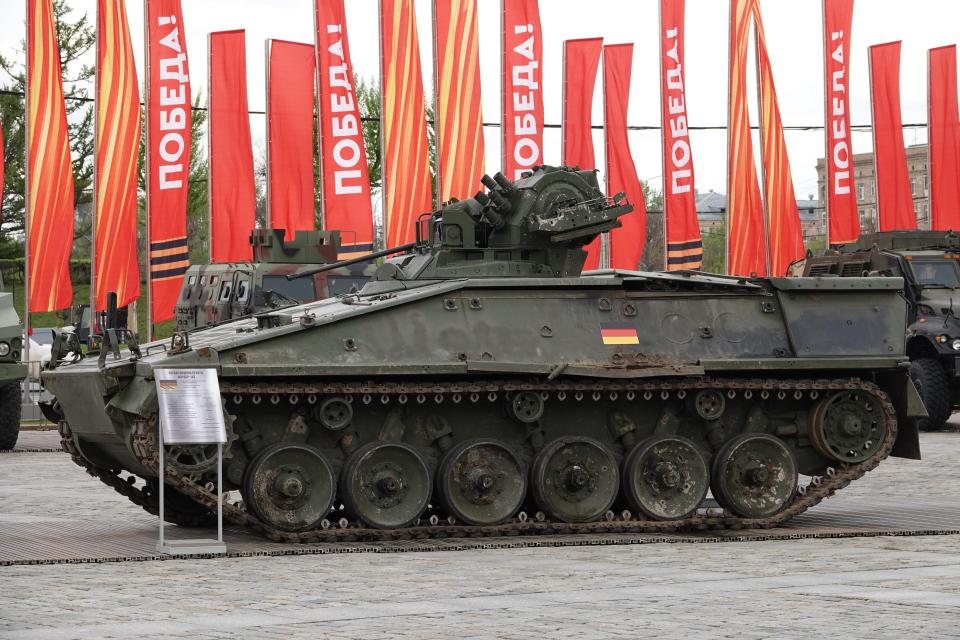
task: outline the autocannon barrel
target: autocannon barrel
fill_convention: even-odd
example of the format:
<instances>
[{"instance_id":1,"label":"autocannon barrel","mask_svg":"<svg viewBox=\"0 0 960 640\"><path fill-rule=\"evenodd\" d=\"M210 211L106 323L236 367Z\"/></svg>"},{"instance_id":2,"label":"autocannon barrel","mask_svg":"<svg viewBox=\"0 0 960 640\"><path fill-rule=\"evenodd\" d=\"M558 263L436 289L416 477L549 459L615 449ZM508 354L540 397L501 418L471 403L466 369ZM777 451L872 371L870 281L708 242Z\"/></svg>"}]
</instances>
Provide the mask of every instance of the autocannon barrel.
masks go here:
<instances>
[{"instance_id":1,"label":"autocannon barrel","mask_svg":"<svg viewBox=\"0 0 960 640\"><path fill-rule=\"evenodd\" d=\"M406 244L369 253L358 257L323 265L314 269L286 276L287 280L291 280L344 267L378 258L408 251L417 246L417 242L411 242Z\"/></svg>"}]
</instances>

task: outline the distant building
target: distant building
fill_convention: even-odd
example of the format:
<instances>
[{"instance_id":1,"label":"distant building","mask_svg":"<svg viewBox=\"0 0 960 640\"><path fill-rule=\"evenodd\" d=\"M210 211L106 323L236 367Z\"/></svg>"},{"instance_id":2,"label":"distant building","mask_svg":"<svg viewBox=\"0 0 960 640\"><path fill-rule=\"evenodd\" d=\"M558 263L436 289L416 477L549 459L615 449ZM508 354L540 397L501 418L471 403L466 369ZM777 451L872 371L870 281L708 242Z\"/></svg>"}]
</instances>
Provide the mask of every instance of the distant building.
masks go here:
<instances>
[{"instance_id":1,"label":"distant building","mask_svg":"<svg viewBox=\"0 0 960 640\"><path fill-rule=\"evenodd\" d=\"M861 228L864 233L876 231L877 225L876 215L877 211L873 152L853 155L853 164L855 187ZM907 164L918 227L922 229L930 229L930 218L928 197L929 193L928 152L927 144L906 147ZM817 160L818 190L821 203L826 201L825 180L825 167L824 158ZM826 211L822 209L819 213L822 224L825 228Z\"/></svg>"},{"instance_id":2,"label":"distant building","mask_svg":"<svg viewBox=\"0 0 960 640\"><path fill-rule=\"evenodd\" d=\"M711 190L705 193L695 192L696 209L700 228L702 233L723 226L725 213L727 208L727 199L725 194L719 193Z\"/></svg>"},{"instance_id":3,"label":"distant building","mask_svg":"<svg viewBox=\"0 0 960 640\"><path fill-rule=\"evenodd\" d=\"M719 227L723 228L727 209L727 195L711 190L705 193L696 192L696 206L700 229L704 233ZM819 202L811 193L806 200L797 199L797 203L804 239L807 240L824 234L819 208Z\"/></svg>"}]
</instances>

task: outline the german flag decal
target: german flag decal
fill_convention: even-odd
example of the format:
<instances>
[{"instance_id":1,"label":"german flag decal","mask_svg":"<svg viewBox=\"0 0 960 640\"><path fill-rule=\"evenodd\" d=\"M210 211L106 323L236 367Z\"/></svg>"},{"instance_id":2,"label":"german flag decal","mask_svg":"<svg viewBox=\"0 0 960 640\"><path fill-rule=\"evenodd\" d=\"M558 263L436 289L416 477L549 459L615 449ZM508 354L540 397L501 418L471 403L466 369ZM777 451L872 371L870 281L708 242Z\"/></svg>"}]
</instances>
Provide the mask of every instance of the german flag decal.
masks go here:
<instances>
[{"instance_id":1,"label":"german flag decal","mask_svg":"<svg viewBox=\"0 0 960 640\"><path fill-rule=\"evenodd\" d=\"M600 330L602 340L604 345L621 345L640 344L636 329L631 323L601 323Z\"/></svg>"}]
</instances>

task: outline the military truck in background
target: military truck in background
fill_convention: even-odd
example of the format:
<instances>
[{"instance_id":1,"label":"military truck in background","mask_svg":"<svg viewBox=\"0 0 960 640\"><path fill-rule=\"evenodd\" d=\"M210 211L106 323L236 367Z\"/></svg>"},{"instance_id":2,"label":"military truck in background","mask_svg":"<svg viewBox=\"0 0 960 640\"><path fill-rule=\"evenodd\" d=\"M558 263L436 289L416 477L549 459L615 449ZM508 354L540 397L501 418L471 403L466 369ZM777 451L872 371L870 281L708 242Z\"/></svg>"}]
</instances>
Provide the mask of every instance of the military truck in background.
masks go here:
<instances>
[{"instance_id":1,"label":"military truck in background","mask_svg":"<svg viewBox=\"0 0 960 640\"><path fill-rule=\"evenodd\" d=\"M791 266L790 275L853 277L872 275L903 277L905 282L905 291L909 304L907 338L907 354L911 361L911 374L930 416L920 420L920 429L942 430L953 409L960 408L960 283L960 235L953 232L935 231L893 231L863 235L858 242L816 257L809 256Z\"/></svg>"},{"instance_id":2,"label":"military truck in background","mask_svg":"<svg viewBox=\"0 0 960 640\"><path fill-rule=\"evenodd\" d=\"M253 262L217 263L191 266L185 275L175 310L175 331L187 331L294 304L300 304L350 292L354 288L360 289L376 268L376 264L364 263L335 268L319 273L312 273L319 266L337 263L341 249L340 231L298 231L293 240L285 240L285 231L281 229L255 229L251 235Z\"/></svg>"},{"instance_id":3,"label":"military truck in background","mask_svg":"<svg viewBox=\"0 0 960 640\"><path fill-rule=\"evenodd\" d=\"M16 444L19 434L22 405L21 383L27 374L27 366L20 361L25 332L14 307L13 294L4 292L2 277L0 277L0 450L12 449Z\"/></svg>"}]
</instances>

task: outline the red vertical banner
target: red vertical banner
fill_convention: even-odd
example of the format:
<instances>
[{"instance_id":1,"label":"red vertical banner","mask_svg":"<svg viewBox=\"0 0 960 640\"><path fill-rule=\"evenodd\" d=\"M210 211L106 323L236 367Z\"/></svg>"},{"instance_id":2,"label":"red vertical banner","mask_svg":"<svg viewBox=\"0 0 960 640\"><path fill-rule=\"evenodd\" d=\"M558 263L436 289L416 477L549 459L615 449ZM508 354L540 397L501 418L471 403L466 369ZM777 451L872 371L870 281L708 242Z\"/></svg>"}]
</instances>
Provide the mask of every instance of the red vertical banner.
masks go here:
<instances>
[{"instance_id":1,"label":"red vertical banner","mask_svg":"<svg viewBox=\"0 0 960 640\"><path fill-rule=\"evenodd\" d=\"M209 37L210 87L209 137L210 151L210 232L211 262L249 261L253 258L249 238L255 224L256 200L254 182L254 170L248 108L245 50L245 32L240 30L211 33Z\"/></svg>"},{"instance_id":2,"label":"red vertical banner","mask_svg":"<svg viewBox=\"0 0 960 640\"><path fill-rule=\"evenodd\" d=\"M685 0L661 0L660 15L661 101L663 154L664 218L666 245L666 270L701 269L703 257L703 244L696 211L694 169L686 106L684 53L685 31Z\"/></svg>"},{"instance_id":3,"label":"red vertical banner","mask_svg":"<svg viewBox=\"0 0 960 640\"><path fill-rule=\"evenodd\" d=\"M324 228L344 230L341 258L349 258L373 250L373 219L370 183L360 112L356 97L343 0L316 0L316 51L319 74L320 157L323 180L323 208Z\"/></svg>"},{"instance_id":4,"label":"red vertical banner","mask_svg":"<svg viewBox=\"0 0 960 640\"><path fill-rule=\"evenodd\" d=\"M29 137L28 144L27 218L29 267L26 275L29 289L29 312L44 312L67 308L72 304L72 288L69 272L69 262L73 241L74 215L74 186L58 44L51 0L27 0L27 116Z\"/></svg>"},{"instance_id":5,"label":"red vertical banner","mask_svg":"<svg viewBox=\"0 0 960 640\"><path fill-rule=\"evenodd\" d=\"M759 3L754 4L755 10L755 26L760 83L760 126L764 168L764 194L766 201L770 275L784 276L790 263L803 258L805 251L799 214L773 76L772 68L766 44Z\"/></svg>"},{"instance_id":6,"label":"red vertical banner","mask_svg":"<svg viewBox=\"0 0 960 640\"><path fill-rule=\"evenodd\" d=\"M137 249L138 189L137 165L141 130L138 81L124 0L98 0L97 19L97 83L98 93L96 101L96 197L95 201L96 231L95 283L97 309L106 309L108 292L116 292L118 306L126 306L139 297L140 283Z\"/></svg>"},{"instance_id":7,"label":"red vertical banner","mask_svg":"<svg viewBox=\"0 0 960 640\"><path fill-rule=\"evenodd\" d=\"M391 247L412 241L415 236L415 222L420 213L432 211L431 176L420 53L416 27L416 16L412 0L380 0L381 34L382 148L382 165L384 204L384 220L387 247Z\"/></svg>"},{"instance_id":8,"label":"red vertical banner","mask_svg":"<svg viewBox=\"0 0 960 640\"><path fill-rule=\"evenodd\" d=\"M763 208L754 157L748 105L747 63L750 29L754 0L731 0L729 76L728 143L727 272L734 275L766 275L766 239Z\"/></svg>"},{"instance_id":9,"label":"red vertical banner","mask_svg":"<svg viewBox=\"0 0 960 640\"><path fill-rule=\"evenodd\" d=\"M933 229L960 231L960 110L958 106L957 45L953 45L929 50L929 106L928 123L930 187L930 206Z\"/></svg>"},{"instance_id":10,"label":"red vertical banner","mask_svg":"<svg viewBox=\"0 0 960 640\"><path fill-rule=\"evenodd\" d=\"M544 106L542 85L543 71L543 43L538 0L503 0L502 7L502 92L502 163L504 174L513 181L519 179L523 173L543 163L543 140Z\"/></svg>"},{"instance_id":11,"label":"red vertical banner","mask_svg":"<svg viewBox=\"0 0 960 640\"><path fill-rule=\"evenodd\" d=\"M584 169L596 169L596 163L592 131L592 115L593 99L598 69L603 48L602 38L591 38L564 41L564 69L562 130L563 140L562 164L568 166L578 166ZM583 270L597 269L599 264L601 239L598 237L584 248L588 253Z\"/></svg>"},{"instance_id":12,"label":"red vertical banner","mask_svg":"<svg viewBox=\"0 0 960 640\"><path fill-rule=\"evenodd\" d=\"M907 165L902 126L900 95L900 48L902 44L898 41L869 47L875 174L877 193L878 231L913 229L917 227Z\"/></svg>"},{"instance_id":13,"label":"red vertical banner","mask_svg":"<svg viewBox=\"0 0 960 640\"><path fill-rule=\"evenodd\" d=\"M479 55L479 35L477 11L477 0L433 0L434 25L436 134L438 152L437 167L439 200L444 203L452 198L463 199L472 196L478 189L485 165Z\"/></svg>"},{"instance_id":14,"label":"red vertical banner","mask_svg":"<svg viewBox=\"0 0 960 640\"><path fill-rule=\"evenodd\" d=\"M270 39L268 61L267 118L269 221L268 226L275 229L284 229L286 239L294 239L296 231L316 229L314 209L315 198L313 156L313 139L315 51L314 45Z\"/></svg>"},{"instance_id":15,"label":"red vertical banner","mask_svg":"<svg viewBox=\"0 0 960 640\"><path fill-rule=\"evenodd\" d=\"M603 46L604 74L604 122L607 194L611 197L618 193L625 193L628 201L634 206L634 211L620 219L622 226L610 232L610 267L616 269L637 270L645 247L646 239L646 212L645 199L632 156L628 139L627 118L633 54L633 43Z\"/></svg>"},{"instance_id":16,"label":"red vertical banner","mask_svg":"<svg viewBox=\"0 0 960 640\"><path fill-rule=\"evenodd\" d=\"M187 206L192 139L191 91L184 25L180 0L146 0L147 28L146 36L147 66L146 99L147 144L146 155L148 189L147 202L147 224L149 239L149 263L148 282L152 322L157 323L172 319L176 302L184 275L190 264L187 240Z\"/></svg>"},{"instance_id":17,"label":"red vertical banner","mask_svg":"<svg viewBox=\"0 0 960 640\"><path fill-rule=\"evenodd\" d=\"M860 233L859 217L854 187L852 149L852 140L850 126L850 75L851 35L854 0L823 0L824 30L825 90L826 198L825 202L828 222L828 241L830 245L839 245L856 241Z\"/></svg>"}]
</instances>

